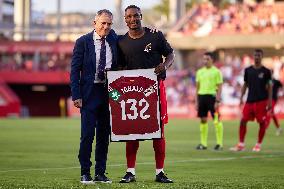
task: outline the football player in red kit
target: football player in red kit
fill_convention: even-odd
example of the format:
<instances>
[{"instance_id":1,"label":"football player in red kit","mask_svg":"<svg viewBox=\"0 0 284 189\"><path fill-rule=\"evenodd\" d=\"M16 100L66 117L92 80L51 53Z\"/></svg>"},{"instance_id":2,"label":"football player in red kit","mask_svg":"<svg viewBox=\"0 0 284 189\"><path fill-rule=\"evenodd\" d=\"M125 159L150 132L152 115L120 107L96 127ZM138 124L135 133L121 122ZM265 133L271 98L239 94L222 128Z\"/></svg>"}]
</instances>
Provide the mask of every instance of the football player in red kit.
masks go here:
<instances>
[{"instance_id":1,"label":"football player in red kit","mask_svg":"<svg viewBox=\"0 0 284 189\"><path fill-rule=\"evenodd\" d=\"M160 99L162 123L162 133L164 126L167 122L166 105L166 96L163 81L166 77L166 69L171 66L174 60L173 50L161 32L151 33L149 29L141 26L142 15L140 8L134 5L130 5L125 10L125 21L129 29L129 31L119 39L118 46L119 55L120 59L119 64L129 70L134 69L142 69L155 68L155 72L158 76L160 89ZM166 145L164 136L160 139L153 139L153 147L155 152L156 168L156 182L167 183L173 183L171 179L167 178L164 172L165 146ZM139 146L139 141L128 141L126 144L126 150L127 168L126 175L121 179L120 183L128 183L136 180L135 173L136 156ZM165 61L163 61L163 56L165 57Z\"/></svg>"},{"instance_id":2,"label":"football player in red kit","mask_svg":"<svg viewBox=\"0 0 284 189\"><path fill-rule=\"evenodd\" d=\"M274 111L274 108L276 104L277 103L279 90L283 88L283 87L282 83L278 80L274 78L272 80L272 86L273 84L272 91L272 104L271 117L273 120L274 124L276 128L276 136L279 136L283 131L281 127L280 126L279 121ZM266 127L269 127L269 123L268 126ZM273 72L272 73L273 75Z\"/></svg>"},{"instance_id":3,"label":"football player in red kit","mask_svg":"<svg viewBox=\"0 0 284 189\"><path fill-rule=\"evenodd\" d=\"M242 151L246 148L244 142L247 129L247 122L256 119L259 124L258 140L256 144L251 151L257 152L261 150L261 146L266 130L267 126L269 123L269 116L268 111L271 111L272 103L272 81L271 72L269 69L262 65L263 51L260 49L256 49L254 52L254 65L251 66L245 69L244 78L244 84L242 88L240 100L240 104L243 104L243 97L248 87L248 95L247 100L244 106L243 111L242 117L240 122L239 133L239 143L234 147L230 148L231 151Z\"/></svg>"}]
</instances>

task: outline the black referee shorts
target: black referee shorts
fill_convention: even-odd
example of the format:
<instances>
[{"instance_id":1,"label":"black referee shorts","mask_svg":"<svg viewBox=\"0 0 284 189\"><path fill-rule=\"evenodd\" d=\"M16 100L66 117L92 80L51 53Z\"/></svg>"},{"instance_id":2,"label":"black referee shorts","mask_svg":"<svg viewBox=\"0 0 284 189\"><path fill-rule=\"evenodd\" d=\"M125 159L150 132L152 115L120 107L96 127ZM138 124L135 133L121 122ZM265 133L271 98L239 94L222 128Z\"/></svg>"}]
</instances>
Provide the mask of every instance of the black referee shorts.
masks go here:
<instances>
[{"instance_id":1,"label":"black referee shorts","mask_svg":"<svg viewBox=\"0 0 284 189\"><path fill-rule=\"evenodd\" d=\"M216 99L216 97L212 95L198 95L198 117L207 117L208 111L209 111L212 117L213 119L214 117L215 109L214 107Z\"/></svg>"}]
</instances>

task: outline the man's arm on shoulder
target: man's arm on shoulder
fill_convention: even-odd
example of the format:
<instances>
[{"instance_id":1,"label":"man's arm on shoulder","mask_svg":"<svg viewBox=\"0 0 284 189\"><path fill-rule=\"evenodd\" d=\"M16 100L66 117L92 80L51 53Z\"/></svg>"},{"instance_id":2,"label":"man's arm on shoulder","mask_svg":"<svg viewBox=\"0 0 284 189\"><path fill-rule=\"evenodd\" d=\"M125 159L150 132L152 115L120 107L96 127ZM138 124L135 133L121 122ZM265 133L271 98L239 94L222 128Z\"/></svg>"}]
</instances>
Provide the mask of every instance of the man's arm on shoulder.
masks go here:
<instances>
[{"instance_id":1,"label":"man's arm on shoulder","mask_svg":"<svg viewBox=\"0 0 284 189\"><path fill-rule=\"evenodd\" d=\"M110 35L113 39L117 41L118 40L118 36L114 30L112 29L111 29L108 35Z\"/></svg>"}]
</instances>

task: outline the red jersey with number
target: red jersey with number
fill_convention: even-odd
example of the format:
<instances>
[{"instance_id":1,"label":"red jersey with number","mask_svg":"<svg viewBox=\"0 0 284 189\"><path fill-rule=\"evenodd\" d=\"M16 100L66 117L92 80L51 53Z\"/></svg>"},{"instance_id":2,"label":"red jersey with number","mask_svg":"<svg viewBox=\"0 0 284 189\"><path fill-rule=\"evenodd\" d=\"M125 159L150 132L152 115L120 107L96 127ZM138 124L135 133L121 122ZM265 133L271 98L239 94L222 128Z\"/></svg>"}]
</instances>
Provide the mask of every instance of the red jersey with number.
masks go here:
<instances>
[{"instance_id":1,"label":"red jersey with number","mask_svg":"<svg viewBox=\"0 0 284 189\"><path fill-rule=\"evenodd\" d=\"M121 77L109 84L110 109L112 114L112 132L116 135L140 134L153 133L159 130L160 126L160 120L158 90L158 82L142 76L138 77Z\"/></svg>"}]
</instances>

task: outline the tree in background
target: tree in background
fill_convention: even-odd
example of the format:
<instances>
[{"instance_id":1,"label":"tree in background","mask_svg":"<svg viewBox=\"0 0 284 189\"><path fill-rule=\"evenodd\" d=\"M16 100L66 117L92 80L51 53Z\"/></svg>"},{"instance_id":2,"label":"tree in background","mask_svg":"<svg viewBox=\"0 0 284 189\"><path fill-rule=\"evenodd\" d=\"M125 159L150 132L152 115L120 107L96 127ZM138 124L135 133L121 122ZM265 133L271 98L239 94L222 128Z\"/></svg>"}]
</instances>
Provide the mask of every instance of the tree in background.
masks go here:
<instances>
[{"instance_id":1,"label":"tree in background","mask_svg":"<svg viewBox=\"0 0 284 189\"><path fill-rule=\"evenodd\" d=\"M169 0L161 0L161 3L155 6L154 7L153 9L159 13L163 15L166 15L167 18L169 18Z\"/></svg>"}]
</instances>

